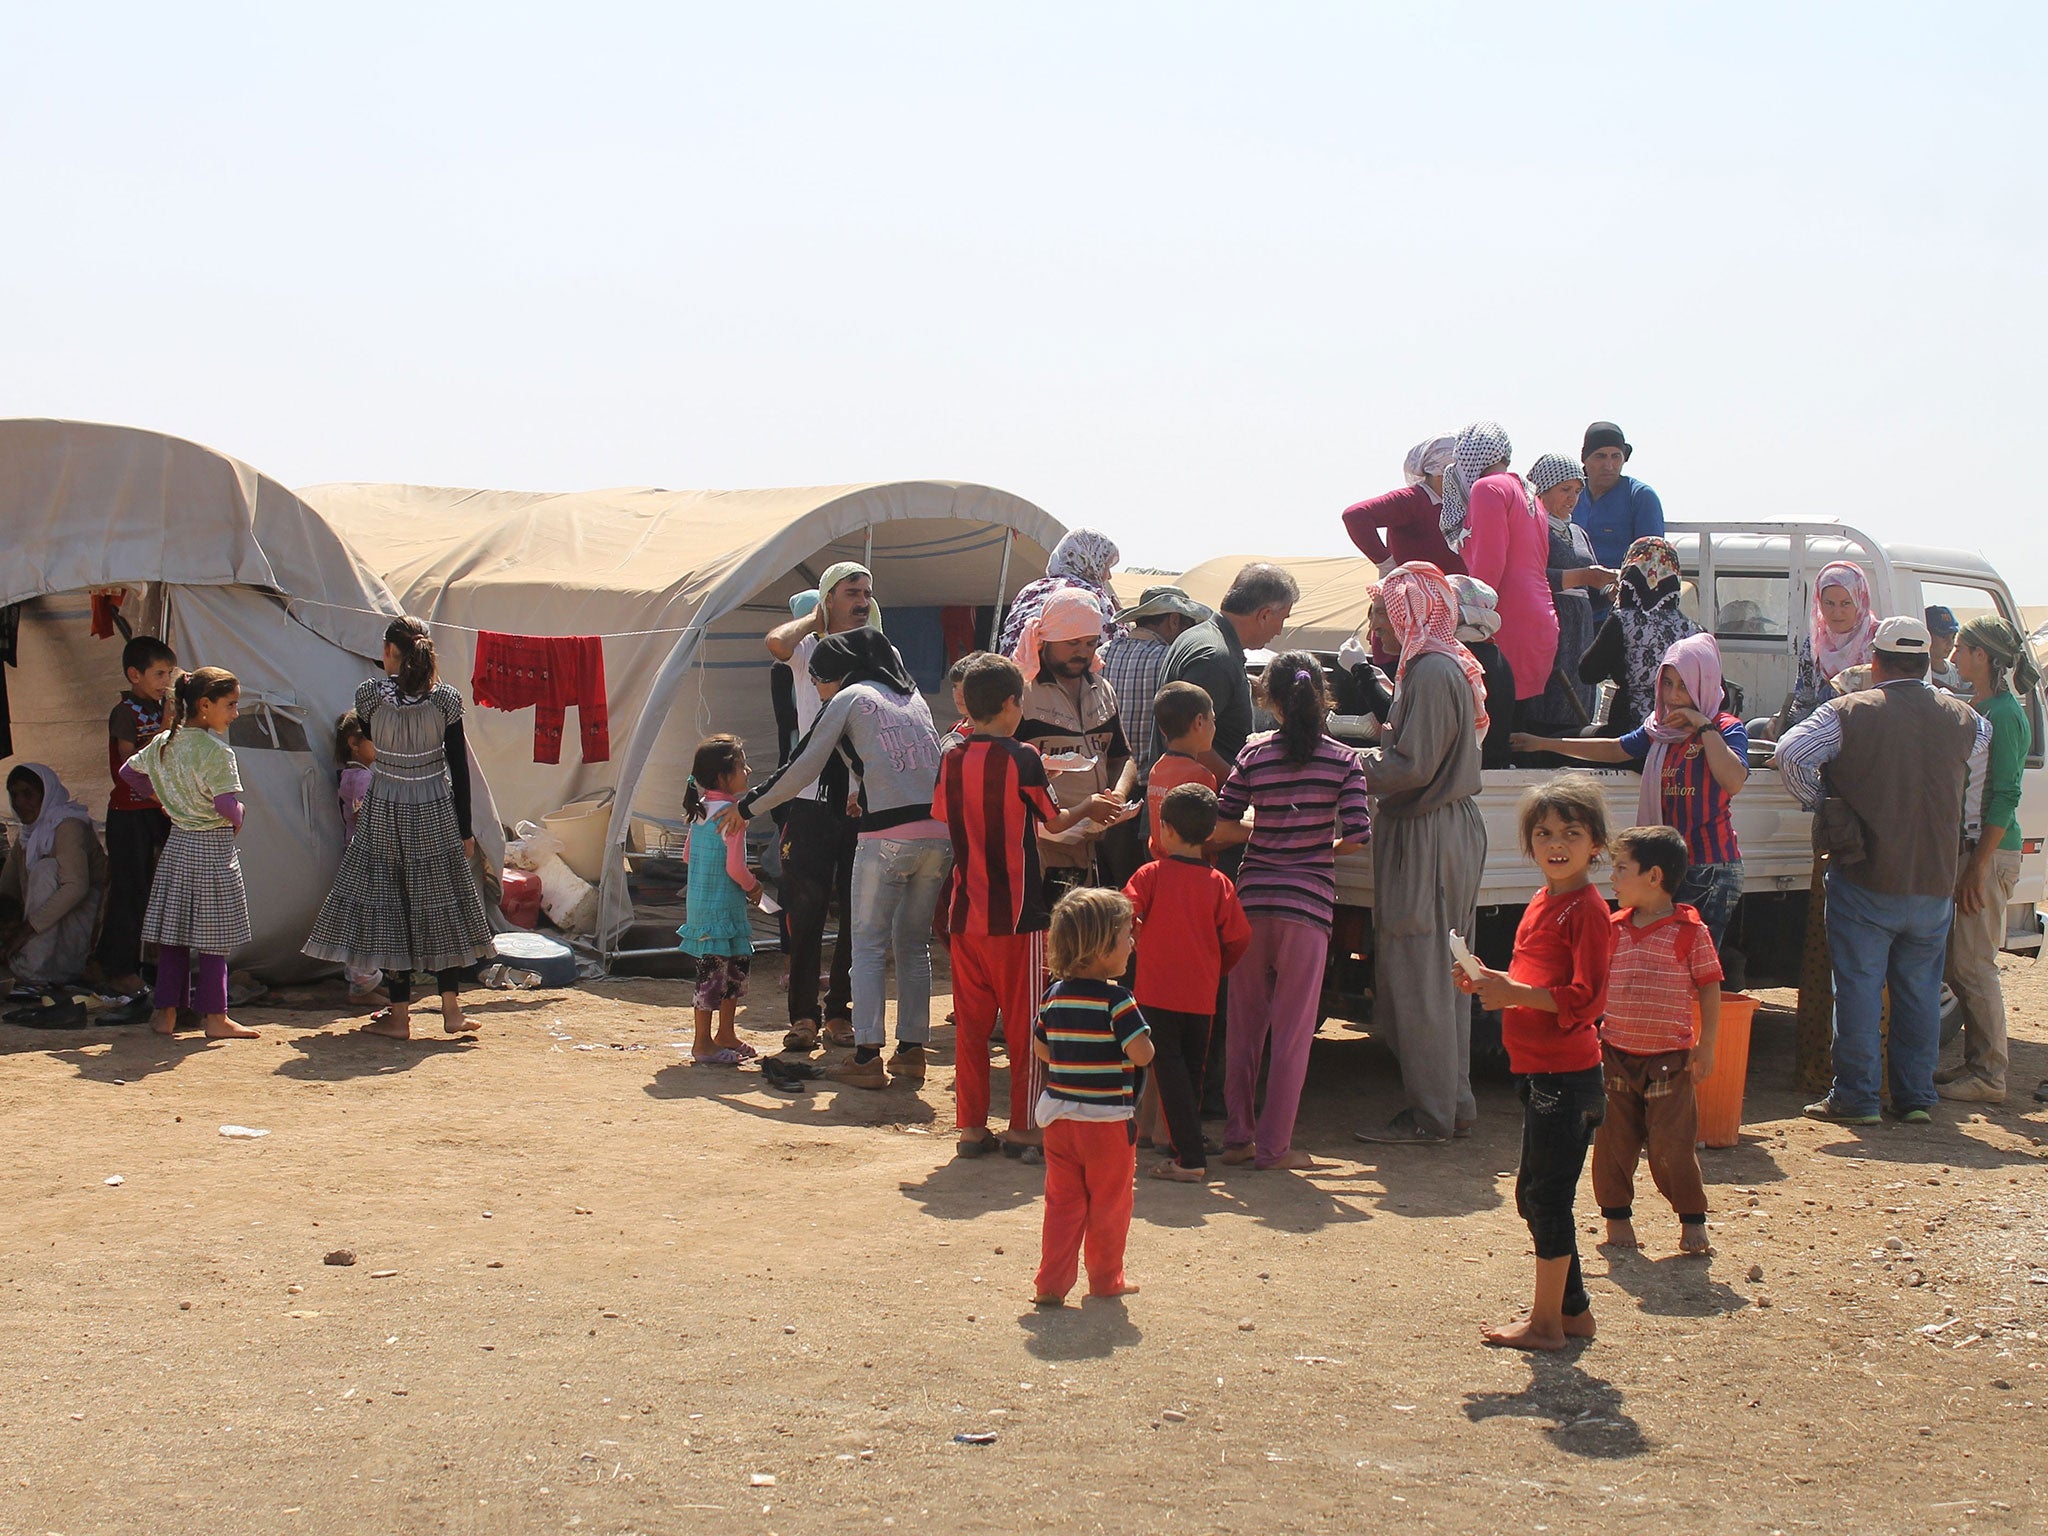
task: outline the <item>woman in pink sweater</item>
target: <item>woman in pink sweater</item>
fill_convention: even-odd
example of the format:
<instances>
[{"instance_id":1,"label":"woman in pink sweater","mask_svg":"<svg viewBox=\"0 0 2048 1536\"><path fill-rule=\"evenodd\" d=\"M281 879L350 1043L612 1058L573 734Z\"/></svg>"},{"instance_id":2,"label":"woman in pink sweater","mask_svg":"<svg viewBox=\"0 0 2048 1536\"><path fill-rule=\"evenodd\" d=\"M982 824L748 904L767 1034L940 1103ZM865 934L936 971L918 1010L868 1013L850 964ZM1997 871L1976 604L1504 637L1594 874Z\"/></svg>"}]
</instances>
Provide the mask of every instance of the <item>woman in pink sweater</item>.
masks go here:
<instances>
[{"instance_id":1,"label":"woman in pink sweater","mask_svg":"<svg viewBox=\"0 0 2048 1536\"><path fill-rule=\"evenodd\" d=\"M1494 641L1515 676L1517 701L1538 699L1544 692L1556 658L1559 628L1547 577L1548 539L1546 520L1521 478L1507 467L1512 448L1506 430L1493 421L1473 422L1457 434L1452 463L1443 476L1442 532L1448 544L1461 555L1469 574L1496 590L1501 624Z\"/></svg>"}]
</instances>

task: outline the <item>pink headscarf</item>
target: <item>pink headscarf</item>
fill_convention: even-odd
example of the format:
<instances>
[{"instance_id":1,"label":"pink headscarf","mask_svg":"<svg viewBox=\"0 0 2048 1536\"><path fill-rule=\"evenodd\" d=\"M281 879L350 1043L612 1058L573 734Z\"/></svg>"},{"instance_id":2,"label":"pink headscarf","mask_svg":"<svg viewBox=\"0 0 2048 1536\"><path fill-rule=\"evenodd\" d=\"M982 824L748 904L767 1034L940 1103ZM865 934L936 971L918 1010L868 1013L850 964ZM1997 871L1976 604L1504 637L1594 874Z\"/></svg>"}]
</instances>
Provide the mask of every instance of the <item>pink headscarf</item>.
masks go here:
<instances>
[{"instance_id":1,"label":"pink headscarf","mask_svg":"<svg viewBox=\"0 0 2048 1536\"><path fill-rule=\"evenodd\" d=\"M1656 675L1660 684L1663 667L1675 670L1692 698L1694 708L1708 720L1710 730L1721 712L1724 699L1721 654L1713 634L1697 633L1677 641L1666 650ZM1638 804L1638 824L1647 826L1667 823L1661 804L1662 769L1669 748L1690 738L1690 730L1665 721L1660 685L1656 705L1644 724L1652 742L1644 764Z\"/></svg>"},{"instance_id":2,"label":"pink headscarf","mask_svg":"<svg viewBox=\"0 0 2048 1536\"><path fill-rule=\"evenodd\" d=\"M1811 650L1824 682L1846 669L1871 662L1876 621L1872 612L1867 579L1861 568L1850 562L1832 562L1823 568L1814 582L1810 621ZM1858 625L1845 637L1837 639L1827 624L1821 601L1822 590L1833 585L1847 591L1857 605Z\"/></svg>"},{"instance_id":3,"label":"pink headscarf","mask_svg":"<svg viewBox=\"0 0 2048 1536\"><path fill-rule=\"evenodd\" d=\"M1019 665L1028 684L1037 681L1041 667L1041 648L1043 644L1084 639L1101 634L1104 617L1095 600L1080 588L1066 587L1057 590L1048 596L1042 608L1025 625L1012 659ZM1093 660L1091 671L1100 671L1103 665L1099 651Z\"/></svg>"},{"instance_id":4,"label":"pink headscarf","mask_svg":"<svg viewBox=\"0 0 2048 1536\"><path fill-rule=\"evenodd\" d=\"M1460 616L1459 598L1442 570L1432 563L1416 561L1397 566L1384 577L1377 590L1401 650L1394 689L1398 696L1414 658L1432 652L1446 655L1457 661L1473 693L1476 734L1483 740L1488 728L1485 673L1479 662L1456 637Z\"/></svg>"}]
</instances>

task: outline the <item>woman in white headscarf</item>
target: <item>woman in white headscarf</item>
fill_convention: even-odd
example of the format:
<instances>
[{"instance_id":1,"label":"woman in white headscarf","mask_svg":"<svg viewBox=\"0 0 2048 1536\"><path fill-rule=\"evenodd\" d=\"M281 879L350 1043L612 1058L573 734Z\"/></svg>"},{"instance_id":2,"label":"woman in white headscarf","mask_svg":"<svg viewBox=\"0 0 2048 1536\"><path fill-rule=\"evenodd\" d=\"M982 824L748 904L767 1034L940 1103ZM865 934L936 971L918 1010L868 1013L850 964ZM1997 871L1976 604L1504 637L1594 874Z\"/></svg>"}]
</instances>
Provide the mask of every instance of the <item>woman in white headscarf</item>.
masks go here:
<instances>
[{"instance_id":1,"label":"woman in white headscarf","mask_svg":"<svg viewBox=\"0 0 2048 1536\"><path fill-rule=\"evenodd\" d=\"M1359 549L1381 567L1417 562L1432 564L1449 575L1465 572L1465 562L1445 541L1440 525L1443 475L1451 462L1455 437L1446 435L1425 440L1410 449L1404 463L1405 488L1358 502L1345 510L1342 517L1348 536Z\"/></svg>"},{"instance_id":2,"label":"woman in white headscarf","mask_svg":"<svg viewBox=\"0 0 2048 1536\"><path fill-rule=\"evenodd\" d=\"M1119 549L1107 534L1091 529L1074 529L1058 542L1047 561L1047 575L1022 587L1007 613L996 650L1005 655L1015 654L1027 625L1038 616L1049 598L1062 589L1077 588L1091 596L1103 617L1103 645L1107 645L1118 633L1112 616L1122 608L1108 584L1111 574L1121 558Z\"/></svg>"},{"instance_id":3,"label":"woman in white headscarf","mask_svg":"<svg viewBox=\"0 0 2048 1536\"><path fill-rule=\"evenodd\" d=\"M1472 422L1457 435L1444 479L1440 526L1447 543L1463 557L1468 572L1496 591L1501 625L1495 641L1514 673L1518 701L1530 705L1545 692L1558 649L1558 621L1549 583L1547 517L1524 481L1507 467L1512 450L1507 431L1494 421Z\"/></svg>"},{"instance_id":4,"label":"woman in white headscarf","mask_svg":"<svg viewBox=\"0 0 2048 1536\"><path fill-rule=\"evenodd\" d=\"M18 983L44 987L77 981L84 971L107 882L107 863L85 806L71 797L54 771L40 764L21 764L7 774L8 797L23 834L0 868L0 899L17 903L21 915L0 937L8 969Z\"/></svg>"}]
</instances>

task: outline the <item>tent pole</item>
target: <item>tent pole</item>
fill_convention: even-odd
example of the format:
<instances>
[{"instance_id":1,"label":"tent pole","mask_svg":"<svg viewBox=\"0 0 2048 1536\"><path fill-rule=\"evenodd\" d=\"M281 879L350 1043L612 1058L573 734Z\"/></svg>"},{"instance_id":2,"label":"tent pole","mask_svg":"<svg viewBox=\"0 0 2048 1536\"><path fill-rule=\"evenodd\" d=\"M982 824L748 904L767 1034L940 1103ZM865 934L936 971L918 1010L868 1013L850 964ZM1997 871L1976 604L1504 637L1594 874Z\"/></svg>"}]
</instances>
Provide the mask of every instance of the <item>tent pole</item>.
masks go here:
<instances>
[{"instance_id":1,"label":"tent pole","mask_svg":"<svg viewBox=\"0 0 2048 1536\"><path fill-rule=\"evenodd\" d=\"M1006 534L999 567L998 579L988 644L990 650L996 649L1002 627L1004 616L1005 597L1011 554L1017 534L1015 529L1009 529Z\"/></svg>"},{"instance_id":2,"label":"tent pole","mask_svg":"<svg viewBox=\"0 0 2048 1536\"><path fill-rule=\"evenodd\" d=\"M868 523L865 532L865 539L863 565L869 571L872 579L874 542L873 533L873 523Z\"/></svg>"}]
</instances>

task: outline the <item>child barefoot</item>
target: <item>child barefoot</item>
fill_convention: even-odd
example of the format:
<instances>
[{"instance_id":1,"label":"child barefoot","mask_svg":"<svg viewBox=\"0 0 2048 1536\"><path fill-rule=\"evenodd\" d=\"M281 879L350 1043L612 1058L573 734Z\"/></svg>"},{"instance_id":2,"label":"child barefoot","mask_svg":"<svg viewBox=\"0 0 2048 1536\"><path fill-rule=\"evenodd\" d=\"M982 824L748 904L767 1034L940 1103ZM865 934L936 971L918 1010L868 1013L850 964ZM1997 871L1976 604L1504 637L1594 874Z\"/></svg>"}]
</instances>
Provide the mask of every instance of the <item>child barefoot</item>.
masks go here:
<instances>
[{"instance_id":1,"label":"child barefoot","mask_svg":"<svg viewBox=\"0 0 2048 1536\"><path fill-rule=\"evenodd\" d=\"M176 655L167 644L151 636L135 636L125 644L122 660L127 686L109 718L109 763L114 782L105 819L109 879L97 955L107 991L130 997L143 992L140 935L156 869L172 825L152 795L137 791L121 776L121 768L165 727L166 702L176 671Z\"/></svg>"},{"instance_id":2,"label":"child barefoot","mask_svg":"<svg viewBox=\"0 0 2048 1536\"><path fill-rule=\"evenodd\" d=\"M239 681L223 669L208 667L176 677L169 726L123 766L122 779L136 794L152 794L171 818L173 828L157 866L141 936L159 946L152 1026L159 1034L171 1035L188 994L209 1038L254 1038L258 1033L227 1017L228 956L251 941L251 928L236 839L244 818L235 754L222 738L238 715Z\"/></svg>"},{"instance_id":3,"label":"child barefoot","mask_svg":"<svg viewBox=\"0 0 2048 1536\"><path fill-rule=\"evenodd\" d=\"M1033 1035L1033 1049L1046 1074L1035 1116L1044 1128L1046 1206L1034 1300L1038 1306L1059 1307L1076 1279L1084 1244L1090 1296L1117 1297L1138 1292L1125 1278L1123 1263L1133 1202L1136 1145L1132 1126L1134 1069L1153 1061L1154 1049L1149 1029L1132 995L1118 984L1133 950L1131 902L1118 892L1083 886L1067 893L1053 910L1047 944L1047 970L1059 979L1046 994Z\"/></svg>"},{"instance_id":4,"label":"child barefoot","mask_svg":"<svg viewBox=\"0 0 2048 1536\"><path fill-rule=\"evenodd\" d=\"M344 831L344 846L353 841L359 815L373 783L376 749L359 715L351 709L337 721L335 748L339 768L338 797ZM383 1007L389 998L381 989L384 978L381 968L360 968L352 965L343 968L349 987L349 1003L353 1006Z\"/></svg>"},{"instance_id":5,"label":"child barefoot","mask_svg":"<svg viewBox=\"0 0 2048 1536\"><path fill-rule=\"evenodd\" d=\"M1593 1179L1610 1246L1639 1247L1632 1221L1633 1183L1638 1159L1646 1149L1654 1182L1679 1215L1683 1253L1710 1254L1706 1217L1707 1202L1696 1147L1698 1124L1694 1085L1713 1070L1723 972L1707 929L1695 908L1673 902L1687 874L1687 845L1683 834L1670 826L1632 827L1614 839L1613 883L1620 910L1612 919L1616 939L1605 1016L1601 1026L1608 1107L1593 1147ZM1701 1022L1698 1043L1694 1044L1691 1005L1696 998Z\"/></svg>"},{"instance_id":6,"label":"child barefoot","mask_svg":"<svg viewBox=\"0 0 2048 1536\"><path fill-rule=\"evenodd\" d=\"M747 867L743 831L721 832L716 817L746 791L750 776L741 739L723 733L704 740L697 749L682 806L692 825L685 852L689 870L685 923L677 930L682 949L697 958L693 1058L698 1065L733 1066L759 1053L738 1039L735 1032L736 1007L745 994L752 953L751 925L745 907L760 896L760 882ZM717 1034L712 1031L713 1011L717 1014Z\"/></svg>"},{"instance_id":7,"label":"child barefoot","mask_svg":"<svg viewBox=\"0 0 2048 1536\"><path fill-rule=\"evenodd\" d=\"M1525 1108L1522 1162L1517 1182L1517 1210L1530 1227L1536 1257L1535 1296L1526 1321L1484 1331L1488 1344L1535 1350L1560 1350L1568 1338L1592 1338L1595 1328L1577 1254L1573 1202L1589 1144L1605 1109L1598 1024L1604 1004L1613 934L1606 906L1587 871L1607 841L1605 805L1599 782L1582 773L1564 773L1525 792L1519 807L1521 847L1543 873L1547 885L1531 901L1519 926L1508 973L1482 968L1477 980L1457 971L1459 990L1478 995L1484 1007L1502 1009L1502 1036Z\"/></svg>"}]
</instances>

